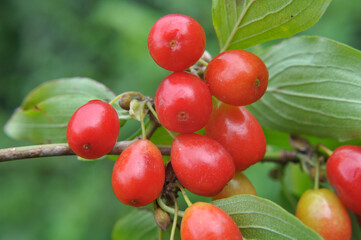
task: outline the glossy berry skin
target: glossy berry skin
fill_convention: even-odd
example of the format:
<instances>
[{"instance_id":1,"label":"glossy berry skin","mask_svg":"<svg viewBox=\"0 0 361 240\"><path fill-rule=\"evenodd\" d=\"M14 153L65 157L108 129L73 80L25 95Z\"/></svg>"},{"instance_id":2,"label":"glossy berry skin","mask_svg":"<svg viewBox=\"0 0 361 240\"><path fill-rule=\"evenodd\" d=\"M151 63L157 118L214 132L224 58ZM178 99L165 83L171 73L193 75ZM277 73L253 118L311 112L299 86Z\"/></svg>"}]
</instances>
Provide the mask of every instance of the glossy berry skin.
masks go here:
<instances>
[{"instance_id":1,"label":"glossy berry skin","mask_svg":"<svg viewBox=\"0 0 361 240\"><path fill-rule=\"evenodd\" d=\"M236 172L234 176L226 185L222 190L221 192L211 198L214 200L216 200L231 197L236 195L245 194L253 195L257 196L256 190L251 182L243 173L239 172Z\"/></svg>"},{"instance_id":2,"label":"glossy berry skin","mask_svg":"<svg viewBox=\"0 0 361 240\"><path fill-rule=\"evenodd\" d=\"M264 157L266 150L266 140L262 129L256 118L245 108L233 106L222 103L218 103L214 108L211 117L208 122L205 129L206 135L207 136L214 139L223 145L233 158L235 162L236 170L237 172L241 171L258 162Z\"/></svg>"},{"instance_id":3,"label":"glossy berry skin","mask_svg":"<svg viewBox=\"0 0 361 240\"><path fill-rule=\"evenodd\" d=\"M184 216L181 223L181 239L184 240L243 240L242 235L238 227L231 217L225 212L221 209L209 203L201 202L197 202L192 205L185 210Z\"/></svg>"},{"instance_id":4,"label":"glossy berry skin","mask_svg":"<svg viewBox=\"0 0 361 240\"><path fill-rule=\"evenodd\" d=\"M317 190L308 190L304 192L299 201L296 210L296 217L300 219L305 224L317 232L326 240L347 240L351 239L352 229L350 217L345 207L335 193L327 189L319 189Z\"/></svg>"},{"instance_id":5,"label":"glossy berry skin","mask_svg":"<svg viewBox=\"0 0 361 240\"><path fill-rule=\"evenodd\" d=\"M223 102L231 105L240 106L248 105L256 101L262 97L267 89L268 81L268 71L262 60L255 55L245 50L230 50L217 55L209 64L205 72L205 79L213 95Z\"/></svg>"},{"instance_id":6,"label":"glossy berry skin","mask_svg":"<svg viewBox=\"0 0 361 240\"><path fill-rule=\"evenodd\" d=\"M159 85L155 95L155 107L160 121L163 126L169 130L180 133L191 133L201 129L205 126L212 112L212 96L206 84L198 77L192 74L184 72L178 72L169 75Z\"/></svg>"},{"instance_id":7,"label":"glossy berry skin","mask_svg":"<svg viewBox=\"0 0 361 240\"><path fill-rule=\"evenodd\" d=\"M342 146L334 150L332 154L327 161L326 168L329 181L335 190L337 194L346 207L357 214L361 214L361 147L357 146L345 145L347 146Z\"/></svg>"},{"instance_id":8,"label":"glossy berry skin","mask_svg":"<svg viewBox=\"0 0 361 240\"><path fill-rule=\"evenodd\" d=\"M204 31L200 24L191 17L179 14L170 14L159 19L152 27L148 36L148 47L150 54L156 63L163 68L172 71L183 71L198 61L204 52L206 44L206 39Z\"/></svg>"},{"instance_id":9,"label":"glossy berry skin","mask_svg":"<svg viewBox=\"0 0 361 240\"><path fill-rule=\"evenodd\" d=\"M119 201L127 205L138 207L147 205L153 202L161 193L165 179L165 170L161 153L157 147L150 140L138 140L126 148L120 155L113 168L112 181L113 192L114 192Z\"/></svg>"},{"instance_id":10,"label":"glossy berry skin","mask_svg":"<svg viewBox=\"0 0 361 240\"><path fill-rule=\"evenodd\" d=\"M192 193L203 196L213 196L220 192L229 180L231 180L234 174L235 170L234 164L232 158L229 154L219 143L212 139L202 135L193 133L189 134L181 134L176 137L172 143L171 156L171 161L173 169L180 183Z\"/></svg>"},{"instance_id":11,"label":"glossy berry skin","mask_svg":"<svg viewBox=\"0 0 361 240\"><path fill-rule=\"evenodd\" d=\"M76 110L69 121L67 127L67 140L70 147L74 153L83 158L90 159L94 159L102 157L112 149L116 142L119 134L120 124L118 115L115 109L107 103L100 100L92 100L87 103Z\"/></svg>"}]
</instances>

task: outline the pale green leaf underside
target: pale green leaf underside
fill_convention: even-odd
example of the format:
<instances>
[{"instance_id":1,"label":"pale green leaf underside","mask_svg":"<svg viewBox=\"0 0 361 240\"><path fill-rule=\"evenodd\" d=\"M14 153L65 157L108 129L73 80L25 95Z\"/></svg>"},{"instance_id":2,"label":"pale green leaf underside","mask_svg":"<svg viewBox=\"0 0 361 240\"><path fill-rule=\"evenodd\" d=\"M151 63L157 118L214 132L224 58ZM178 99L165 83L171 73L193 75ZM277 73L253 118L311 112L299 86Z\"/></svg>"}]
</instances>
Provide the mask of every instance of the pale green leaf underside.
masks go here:
<instances>
[{"instance_id":1,"label":"pale green leaf underside","mask_svg":"<svg viewBox=\"0 0 361 240\"><path fill-rule=\"evenodd\" d=\"M212 9L213 23L219 42L221 51L232 49L244 49L266 41L277 39L285 37L291 36L312 26L318 21L332 0L213 0Z\"/></svg>"},{"instance_id":2,"label":"pale green leaf underside","mask_svg":"<svg viewBox=\"0 0 361 240\"><path fill-rule=\"evenodd\" d=\"M117 221L114 227L112 234L112 240L123 240L127 239L136 240L156 240L158 235L158 227L155 222L152 212L145 210L134 210L129 214Z\"/></svg>"},{"instance_id":3,"label":"pale green leaf underside","mask_svg":"<svg viewBox=\"0 0 361 240\"><path fill-rule=\"evenodd\" d=\"M76 110L76 109L90 100L91 100L95 97L79 95L65 95L61 96L57 96L38 103L35 108L25 110L18 108L5 126L5 132L11 137L15 139L27 141L38 144L45 143L59 143L66 142L66 130L67 124L71 116Z\"/></svg>"},{"instance_id":4,"label":"pale green leaf underside","mask_svg":"<svg viewBox=\"0 0 361 240\"><path fill-rule=\"evenodd\" d=\"M23 140L38 144L45 143L59 143L66 142L66 129L69 119L76 110L90 100L95 99L110 100L116 96L102 84L93 80L84 78L72 78L70 79L63 79L50 81L41 85L29 93L25 99L21 107L16 110L5 126L4 130L8 136L18 140Z\"/></svg>"},{"instance_id":5,"label":"pale green leaf underside","mask_svg":"<svg viewBox=\"0 0 361 240\"><path fill-rule=\"evenodd\" d=\"M297 37L285 41L271 48L260 56L265 62L268 68L270 77L269 84L266 94L258 101L248 107L263 126L283 132L305 134L318 137L345 140L361 137L361 52L340 43L319 37Z\"/></svg>"},{"instance_id":6,"label":"pale green leaf underside","mask_svg":"<svg viewBox=\"0 0 361 240\"><path fill-rule=\"evenodd\" d=\"M95 96L99 99L110 101L114 97L114 93L103 84L94 80L87 78L75 77L77 78L66 78L49 81L44 83L33 90L27 95L22 104L21 108L25 110L29 109L33 107L40 102L53 97L63 95L78 95Z\"/></svg>"},{"instance_id":7,"label":"pale green leaf underside","mask_svg":"<svg viewBox=\"0 0 361 240\"><path fill-rule=\"evenodd\" d=\"M314 240L322 240L322 238L315 232L306 226L294 216L273 202L269 200L254 196L248 195L238 195L233 197L212 202L215 205L227 212L234 220L240 229L244 239L249 240L253 239L262 240L297 240L301 239Z\"/></svg>"}]
</instances>

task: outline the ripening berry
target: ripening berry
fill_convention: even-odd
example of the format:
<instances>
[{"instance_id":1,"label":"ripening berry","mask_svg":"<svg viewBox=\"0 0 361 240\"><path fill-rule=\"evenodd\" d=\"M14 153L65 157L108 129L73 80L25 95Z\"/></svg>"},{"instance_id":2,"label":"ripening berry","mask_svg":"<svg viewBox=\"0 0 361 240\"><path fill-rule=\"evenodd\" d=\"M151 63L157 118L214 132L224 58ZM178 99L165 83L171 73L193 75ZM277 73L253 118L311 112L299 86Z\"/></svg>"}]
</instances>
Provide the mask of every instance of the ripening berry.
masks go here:
<instances>
[{"instance_id":1,"label":"ripening berry","mask_svg":"<svg viewBox=\"0 0 361 240\"><path fill-rule=\"evenodd\" d=\"M296 211L296 217L300 219L305 224L317 232L326 240L347 240L351 239L352 229L350 217L345 207L336 195L331 191L327 189L320 189L316 190L306 190L301 197L298 203Z\"/></svg>"},{"instance_id":2,"label":"ripening berry","mask_svg":"<svg viewBox=\"0 0 361 240\"><path fill-rule=\"evenodd\" d=\"M256 190L250 180L241 172L236 172L234 176L226 185L222 190L221 192L211 198L214 200L216 200L231 197L236 195L245 194L253 195L257 196Z\"/></svg>"}]
</instances>

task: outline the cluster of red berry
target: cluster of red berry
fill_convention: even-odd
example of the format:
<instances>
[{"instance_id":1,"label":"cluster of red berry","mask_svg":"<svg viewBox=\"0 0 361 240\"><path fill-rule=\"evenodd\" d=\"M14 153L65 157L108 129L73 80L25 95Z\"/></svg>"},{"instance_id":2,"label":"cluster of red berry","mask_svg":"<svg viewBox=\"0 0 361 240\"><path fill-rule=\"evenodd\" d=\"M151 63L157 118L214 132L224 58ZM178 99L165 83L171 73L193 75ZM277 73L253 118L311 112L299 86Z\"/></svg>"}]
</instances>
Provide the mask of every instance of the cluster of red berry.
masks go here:
<instances>
[{"instance_id":1,"label":"cluster of red berry","mask_svg":"<svg viewBox=\"0 0 361 240\"><path fill-rule=\"evenodd\" d=\"M262 60L252 53L242 50L229 50L218 55L210 61L204 61L202 57L205 51L206 40L204 32L200 24L190 17L178 14L172 14L161 18L153 25L148 37L148 46L150 54L158 65L174 72L163 79L156 92L154 102L157 118L163 127L178 134L171 145L171 164L179 183L192 193L203 196L211 196L215 199L224 198L240 193L256 194L252 184L241 172L262 159L266 150L266 141L261 126L255 118L244 106L259 100L265 92L268 84L268 71ZM165 169L162 155L157 146L147 139L141 139L134 142L121 153L113 168L112 183L115 195L122 203L136 207L148 205L157 199L162 192L165 182ZM70 119L67 130L67 137L70 148L81 157L89 159L98 158L108 153L116 143L119 132L119 118L114 108L108 103L98 100L92 100L78 109ZM331 184L336 190L342 202L351 210L361 215L361 147L345 146L335 150L327 163L327 173ZM242 239L242 235L234 221L221 209L208 203L196 203L186 209L181 225L181 239ZM349 239L351 235L351 225L348 213L336 196L330 190L322 189L315 195L321 196L328 201L332 214L339 216L338 218L328 216L314 225L308 224L327 239L332 235L339 239ZM296 214L304 223L315 222L324 204L321 200L317 202L311 190L300 199ZM205 67L204 74L199 75L185 71L197 63L202 63ZM340 221L344 227L341 235L335 232ZM205 127L205 135L194 133ZM217 98L217 103L213 104L212 95ZM202 225L203 220L208 222Z\"/></svg>"},{"instance_id":2,"label":"cluster of red berry","mask_svg":"<svg viewBox=\"0 0 361 240\"><path fill-rule=\"evenodd\" d=\"M231 184L220 193L227 183L231 181L236 183L246 177L240 173L233 179L235 172L240 172L262 159L266 150L266 142L261 126L248 110L242 106L255 102L264 94L268 83L268 71L261 59L249 52L241 50L235 50L223 52L210 61L204 74L205 82L197 75L184 71L200 60L205 50L206 40L204 30L196 20L184 15L172 14L159 19L153 26L148 37L149 52L157 64L166 69L174 72L165 78L160 84L156 92L154 101L157 117L162 125L167 129L180 134L173 141L171 151L171 163L175 174L180 184L190 191L201 196L227 197L237 191L231 188L236 184ZM161 152L150 140L142 139L133 143L122 152L113 168L112 183L115 195L122 203L133 206L144 206L150 204L161 194L165 180L165 169ZM117 113L111 105L99 100L93 100L79 108L74 114L68 124L67 137L70 148L81 157L91 159L98 158L108 153L116 142L119 132L119 121ZM242 235L234 221L222 210L208 203L197 203L186 209L181 226L181 235L183 239L207 239L211 236L227 239L242 239ZM205 127L206 136L193 133ZM213 107L212 94L221 101ZM202 219L207 219L208 225L200 224ZM255 194L252 184L251 193Z\"/></svg>"}]
</instances>

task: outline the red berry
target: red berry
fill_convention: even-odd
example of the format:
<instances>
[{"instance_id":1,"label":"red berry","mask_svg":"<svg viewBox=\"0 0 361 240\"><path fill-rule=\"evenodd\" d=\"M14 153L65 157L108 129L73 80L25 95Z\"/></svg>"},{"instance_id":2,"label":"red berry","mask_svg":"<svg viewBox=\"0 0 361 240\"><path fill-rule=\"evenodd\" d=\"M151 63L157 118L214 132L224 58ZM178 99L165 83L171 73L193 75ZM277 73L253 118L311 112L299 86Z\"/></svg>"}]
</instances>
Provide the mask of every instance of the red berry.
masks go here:
<instances>
[{"instance_id":1,"label":"red berry","mask_svg":"<svg viewBox=\"0 0 361 240\"><path fill-rule=\"evenodd\" d=\"M331 191L327 189L320 189L316 190L307 190L301 197L297 206L296 215L302 222L317 232L326 240L346 240L351 239L352 229L350 217L345 207L336 195Z\"/></svg>"},{"instance_id":2,"label":"red berry","mask_svg":"<svg viewBox=\"0 0 361 240\"><path fill-rule=\"evenodd\" d=\"M160 121L163 126L169 130L181 133L190 133L199 130L205 126L212 112L212 99L211 94L206 84L198 77L192 74L184 72L179 72L168 75L159 85L155 95L155 107Z\"/></svg>"},{"instance_id":3,"label":"red berry","mask_svg":"<svg viewBox=\"0 0 361 240\"><path fill-rule=\"evenodd\" d=\"M156 63L163 68L172 71L182 71L191 66L199 60L205 50L206 40L204 30L198 22L192 18L184 15L176 14L170 14L159 19L152 27L148 36L148 47L150 54Z\"/></svg>"},{"instance_id":4,"label":"red berry","mask_svg":"<svg viewBox=\"0 0 361 240\"><path fill-rule=\"evenodd\" d=\"M107 103L100 100L92 100L79 108L72 116L67 127L67 140L70 148L80 157L88 159L95 159L103 156L109 152L112 149L116 142L119 134L120 124L118 115L115 109Z\"/></svg>"},{"instance_id":5,"label":"red berry","mask_svg":"<svg viewBox=\"0 0 361 240\"><path fill-rule=\"evenodd\" d=\"M113 190L118 200L125 204L137 207L148 205L154 201L161 193L165 179L165 170L161 153L157 147L150 140L138 140L126 148L121 154L114 165L112 177L112 182Z\"/></svg>"},{"instance_id":6,"label":"red berry","mask_svg":"<svg viewBox=\"0 0 361 240\"><path fill-rule=\"evenodd\" d=\"M198 195L207 196L213 196L220 192L229 180L231 180L234 174L235 169L233 160L229 154L219 143L212 139L202 135L193 133L189 134L181 134L176 137L172 143L171 158L171 162L175 173L180 183L190 191Z\"/></svg>"},{"instance_id":7,"label":"red berry","mask_svg":"<svg viewBox=\"0 0 361 240\"><path fill-rule=\"evenodd\" d=\"M266 91L268 83L268 71L262 60L255 55L244 50L230 50L217 55L209 64L205 72L205 79L213 95L223 102L233 105L240 106L248 105L260 99Z\"/></svg>"},{"instance_id":8,"label":"red berry","mask_svg":"<svg viewBox=\"0 0 361 240\"><path fill-rule=\"evenodd\" d=\"M242 235L238 227L231 217L225 212L221 209L209 203L201 202L197 202L191 206L186 209L181 223L181 239L184 240L243 240Z\"/></svg>"},{"instance_id":9,"label":"red berry","mask_svg":"<svg viewBox=\"0 0 361 240\"><path fill-rule=\"evenodd\" d=\"M263 158L266 151L266 140L262 129L256 118L244 107L238 107L220 103L213 109L211 117L208 122L205 129L206 133L206 136L210 137L222 144L231 155L235 161L236 171L242 171L261 160Z\"/></svg>"},{"instance_id":10,"label":"red berry","mask_svg":"<svg viewBox=\"0 0 361 240\"><path fill-rule=\"evenodd\" d=\"M334 150L332 154L327 161L326 169L328 178L330 183L335 189L337 194L341 200L349 209L357 214L361 214L361 146L354 146L348 145L346 146L342 146Z\"/></svg>"},{"instance_id":11,"label":"red berry","mask_svg":"<svg viewBox=\"0 0 361 240\"><path fill-rule=\"evenodd\" d=\"M222 190L221 192L211 198L214 200L216 200L231 197L236 195L245 194L253 195L257 196L256 190L251 182L243 173L239 172L236 172L234 176L226 185Z\"/></svg>"}]
</instances>

